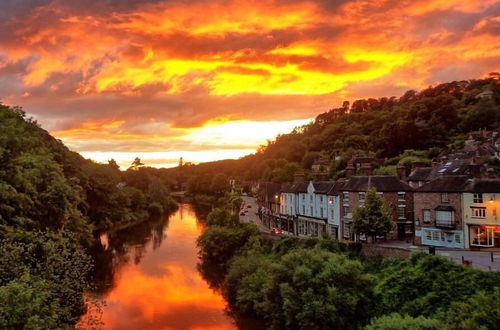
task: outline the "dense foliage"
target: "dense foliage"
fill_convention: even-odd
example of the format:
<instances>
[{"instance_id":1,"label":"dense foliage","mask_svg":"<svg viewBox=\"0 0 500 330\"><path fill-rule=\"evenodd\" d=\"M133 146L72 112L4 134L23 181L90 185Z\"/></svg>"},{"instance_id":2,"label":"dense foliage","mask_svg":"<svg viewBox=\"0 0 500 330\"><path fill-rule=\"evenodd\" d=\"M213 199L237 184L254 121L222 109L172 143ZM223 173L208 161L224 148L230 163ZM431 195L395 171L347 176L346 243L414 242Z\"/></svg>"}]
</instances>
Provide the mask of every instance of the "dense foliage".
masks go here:
<instances>
[{"instance_id":1,"label":"dense foliage","mask_svg":"<svg viewBox=\"0 0 500 330\"><path fill-rule=\"evenodd\" d=\"M499 302L500 288L500 273L483 271L460 265L446 259L418 252L407 259L366 259L360 252L360 244L347 245L329 237L301 240L295 237L285 236L277 240L265 238L247 224L237 224L230 218L230 203L215 210L208 216L219 218L215 225L211 225L200 238L201 258L200 269L204 277L215 287L221 288L235 317L252 317L265 320L268 329L358 329L363 328L375 330L406 329L432 330L437 329L497 329L500 322Z\"/></svg>"},{"instance_id":2,"label":"dense foliage","mask_svg":"<svg viewBox=\"0 0 500 330\"><path fill-rule=\"evenodd\" d=\"M168 212L176 206L169 194L168 183L138 162L134 162L127 171L122 172L112 159L108 164L100 164L87 160L64 146L62 142L55 139L19 108L0 105L0 315L0 328L65 328L74 325L85 308L82 291L87 287L86 277L91 267L91 261L86 251L97 231L127 227L135 223L148 219L149 215Z\"/></svg>"},{"instance_id":3,"label":"dense foliage","mask_svg":"<svg viewBox=\"0 0 500 330\"><path fill-rule=\"evenodd\" d=\"M364 155L369 152L382 159L387 159L375 173L380 174L394 174L394 165L399 163L407 165L416 160L428 162L442 151L450 152L462 148L469 132L480 129L500 130L500 87L498 75L492 75L491 78L474 80L448 82L419 91L410 90L400 97L386 97L355 100L352 104L345 102L341 107L332 109L317 116L310 124L294 129L291 133L280 135L273 141L260 148L256 154L244 157L238 160L227 160L196 165L183 165L182 178L196 178L191 181L198 191L209 188L215 173L243 180L262 180L278 182L292 181L295 172L304 171L310 176L311 166L315 160L324 159L330 161L327 169L331 179L342 176L348 161L354 154ZM180 180L178 169L165 170L165 174L174 180ZM483 91L491 91L493 95L485 97L480 96Z\"/></svg>"}]
</instances>

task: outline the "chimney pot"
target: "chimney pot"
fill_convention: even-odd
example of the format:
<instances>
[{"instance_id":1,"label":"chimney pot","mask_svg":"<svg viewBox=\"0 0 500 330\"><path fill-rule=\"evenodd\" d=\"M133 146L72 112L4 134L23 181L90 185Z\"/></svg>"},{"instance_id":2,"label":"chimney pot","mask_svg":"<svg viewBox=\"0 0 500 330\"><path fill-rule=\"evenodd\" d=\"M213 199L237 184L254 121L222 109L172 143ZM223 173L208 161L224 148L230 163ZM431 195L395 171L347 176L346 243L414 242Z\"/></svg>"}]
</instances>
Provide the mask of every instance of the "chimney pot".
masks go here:
<instances>
[{"instance_id":1,"label":"chimney pot","mask_svg":"<svg viewBox=\"0 0 500 330\"><path fill-rule=\"evenodd\" d=\"M405 181L406 179L406 167L402 165L397 165L396 170L398 179L402 181Z\"/></svg>"},{"instance_id":2,"label":"chimney pot","mask_svg":"<svg viewBox=\"0 0 500 330\"><path fill-rule=\"evenodd\" d=\"M361 167L363 175L367 176L371 176L373 173L372 168L372 164L370 163L363 163Z\"/></svg>"}]
</instances>

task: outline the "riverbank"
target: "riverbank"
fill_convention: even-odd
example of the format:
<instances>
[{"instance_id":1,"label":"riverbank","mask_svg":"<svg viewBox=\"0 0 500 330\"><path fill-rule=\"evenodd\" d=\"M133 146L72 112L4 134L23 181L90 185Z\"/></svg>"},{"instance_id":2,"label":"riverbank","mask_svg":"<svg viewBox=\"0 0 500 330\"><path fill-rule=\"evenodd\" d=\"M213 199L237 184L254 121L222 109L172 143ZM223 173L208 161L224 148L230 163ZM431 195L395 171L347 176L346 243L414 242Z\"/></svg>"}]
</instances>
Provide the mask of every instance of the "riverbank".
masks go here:
<instances>
[{"instance_id":1,"label":"riverbank","mask_svg":"<svg viewBox=\"0 0 500 330\"><path fill-rule=\"evenodd\" d=\"M213 285L221 289L234 314L264 319L268 328L278 329L320 329L331 328L354 329L391 329L387 324L411 324L415 327L429 325L422 329L466 329L492 326L500 321L497 316L489 313L492 303L500 298L500 272L486 272L457 264L443 258L417 252L408 258L369 258L362 255L360 245L345 245L331 238L314 238L302 240L289 236L284 236L277 240L269 240L262 236L256 226L250 223L235 224L230 218L231 208L226 204L226 224L220 218L217 225L210 226L199 239L202 252L202 269L217 269L218 277L212 275ZM486 315L482 318L474 318L474 315Z\"/></svg>"}]
</instances>

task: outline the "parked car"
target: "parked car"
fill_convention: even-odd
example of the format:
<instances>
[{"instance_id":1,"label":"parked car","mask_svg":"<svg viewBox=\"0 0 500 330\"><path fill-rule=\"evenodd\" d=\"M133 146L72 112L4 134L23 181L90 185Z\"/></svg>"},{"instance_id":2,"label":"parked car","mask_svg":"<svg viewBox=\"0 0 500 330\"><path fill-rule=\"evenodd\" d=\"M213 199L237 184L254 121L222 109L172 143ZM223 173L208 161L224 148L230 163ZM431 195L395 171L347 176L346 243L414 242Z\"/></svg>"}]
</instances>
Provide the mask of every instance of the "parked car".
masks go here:
<instances>
[{"instance_id":1,"label":"parked car","mask_svg":"<svg viewBox=\"0 0 500 330\"><path fill-rule=\"evenodd\" d=\"M280 235L284 232L279 228L271 228L271 234L278 235Z\"/></svg>"}]
</instances>

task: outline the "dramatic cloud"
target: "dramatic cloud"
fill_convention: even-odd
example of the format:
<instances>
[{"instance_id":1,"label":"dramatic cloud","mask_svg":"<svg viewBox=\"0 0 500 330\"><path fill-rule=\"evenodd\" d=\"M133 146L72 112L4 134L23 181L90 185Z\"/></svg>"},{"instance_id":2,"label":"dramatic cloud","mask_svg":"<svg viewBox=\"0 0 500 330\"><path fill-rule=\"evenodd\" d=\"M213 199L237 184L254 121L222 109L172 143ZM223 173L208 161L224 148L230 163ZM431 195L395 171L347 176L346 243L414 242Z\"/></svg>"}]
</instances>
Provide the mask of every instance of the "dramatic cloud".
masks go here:
<instances>
[{"instance_id":1,"label":"dramatic cloud","mask_svg":"<svg viewBox=\"0 0 500 330\"><path fill-rule=\"evenodd\" d=\"M3 0L0 5L0 98L4 103L20 105L73 148L94 156L96 152L161 152L213 150L211 155L202 155L208 159L222 158L215 152L232 147L234 157L251 150L280 131L262 134L254 130L250 133L253 143L226 145L223 140L238 141L241 131L232 131L217 140L205 141L191 133L214 126L221 128L221 122L242 121L257 124L268 120L283 121L278 129L288 129L295 119L305 121L347 99L398 95L408 89L416 89L448 80L477 78L500 69L500 4L495 0L460 1L456 0L358 0L346 1L270 0L253 1L233 0L192 1L174 0L124 1Z\"/></svg>"}]
</instances>

